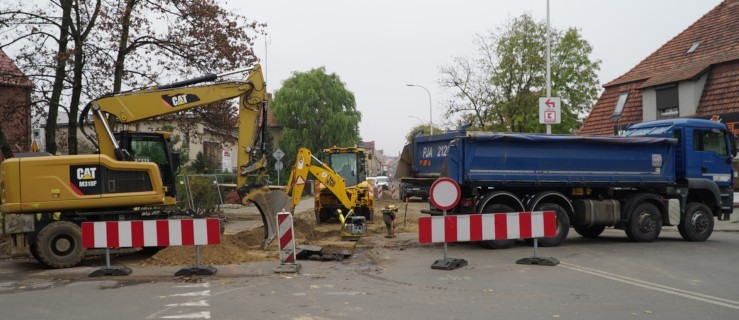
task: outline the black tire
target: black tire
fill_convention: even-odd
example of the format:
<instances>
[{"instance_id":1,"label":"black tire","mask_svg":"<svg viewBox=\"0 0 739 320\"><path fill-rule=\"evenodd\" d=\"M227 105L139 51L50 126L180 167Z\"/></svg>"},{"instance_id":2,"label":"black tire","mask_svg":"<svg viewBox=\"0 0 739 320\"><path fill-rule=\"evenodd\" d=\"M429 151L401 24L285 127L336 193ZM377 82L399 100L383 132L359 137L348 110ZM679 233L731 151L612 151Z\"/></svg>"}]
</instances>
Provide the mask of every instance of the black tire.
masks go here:
<instances>
[{"instance_id":1,"label":"black tire","mask_svg":"<svg viewBox=\"0 0 739 320\"><path fill-rule=\"evenodd\" d=\"M583 237L588 238L596 238L605 230L605 226L601 225L598 225L590 227L584 226L574 226L574 228L577 233Z\"/></svg>"},{"instance_id":2,"label":"black tire","mask_svg":"<svg viewBox=\"0 0 739 320\"><path fill-rule=\"evenodd\" d=\"M702 203L694 203L696 202L687 204L684 219L678 224L678 230L683 239L687 241L706 241L711 235L714 228L714 219L713 214L708 206Z\"/></svg>"},{"instance_id":3,"label":"black tire","mask_svg":"<svg viewBox=\"0 0 739 320\"><path fill-rule=\"evenodd\" d=\"M86 251L82 246L81 230L79 226L73 223L65 221L57 221L49 224L40 230L33 245L40 262L51 268L67 268L76 266L83 258Z\"/></svg>"},{"instance_id":4,"label":"black tire","mask_svg":"<svg viewBox=\"0 0 739 320\"><path fill-rule=\"evenodd\" d=\"M506 240L495 240L481 241L480 244L482 247L490 249L506 249L512 247L516 240L517 239L510 239ZM514 210L509 206L501 204L490 204L485 207L482 213L502 213L513 212Z\"/></svg>"},{"instance_id":5,"label":"black tire","mask_svg":"<svg viewBox=\"0 0 739 320\"><path fill-rule=\"evenodd\" d=\"M636 242L650 242L656 240L661 232L662 224L662 218L659 209L653 204L645 202L638 205L631 214L630 219L625 231L629 239Z\"/></svg>"},{"instance_id":6,"label":"black tire","mask_svg":"<svg viewBox=\"0 0 739 320\"><path fill-rule=\"evenodd\" d=\"M547 247L553 247L558 246L567 239L568 233L569 233L570 223L567 211L559 205L552 203L542 203L544 204L537 205L535 211L554 211L556 214L556 236L549 238L537 238L538 243L542 246Z\"/></svg>"}]
</instances>

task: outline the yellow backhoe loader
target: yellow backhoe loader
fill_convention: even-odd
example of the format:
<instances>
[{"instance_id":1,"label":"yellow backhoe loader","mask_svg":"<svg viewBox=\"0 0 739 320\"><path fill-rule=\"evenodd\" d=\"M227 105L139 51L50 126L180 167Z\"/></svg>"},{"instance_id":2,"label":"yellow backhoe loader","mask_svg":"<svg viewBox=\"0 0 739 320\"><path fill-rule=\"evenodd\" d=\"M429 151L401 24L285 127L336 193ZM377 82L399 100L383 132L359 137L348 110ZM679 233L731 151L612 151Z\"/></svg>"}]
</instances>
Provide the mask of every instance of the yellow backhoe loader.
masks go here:
<instances>
[{"instance_id":1,"label":"yellow backhoe loader","mask_svg":"<svg viewBox=\"0 0 739 320\"><path fill-rule=\"evenodd\" d=\"M289 197L282 191L271 192L264 184L247 184L247 176L256 173L261 177L266 170L264 143L259 144L262 157L257 159L255 155L259 138L264 135L267 103L267 93L260 65L251 68L217 75L212 74L171 84L106 95L91 101L80 113L80 127L84 127L84 120L91 111L95 132L94 136L83 131L99 150L99 154L55 156L43 152L20 154L14 158L5 160L0 167L0 183L4 232L10 235L14 253L29 251L38 261L52 268L74 267L83 259L85 251L81 244L80 224L85 221L110 221L167 218L175 208L176 198L175 174L179 164L178 155L172 152L168 134L148 132L112 131L107 116L115 116L118 122L124 124L148 119L234 98L239 98L238 158L237 189L243 204L254 203L262 214L265 232L262 247L266 247L275 234L275 213L289 206ZM157 157L142 157L131 154L142 144L146 144L148 149L156 148ZM220 81L224 76L249 72L244 81Z\"/></svg>"},{"instance_id":2,"label":"yellow backhoe loader","mask_svg":"<svg viewBox=\"0 0 739 320\"><path fill-rule=\"evenodd\" d=\"M296 160L291 172L286 192L291 196L292 202L291 212L295 212L295 207L299 202L310 173L319 183L316 190L314 212L318 224L326 222L335 217L342 223L342 236L346 239L356 239L366 233L366 226L364 222L372 220L374 216L374 203L372 188L366 180L366 162L363 148L340 148L334 147L323 150L327 155L327 164L314 157L309 149L303 148L299 149Z\"/></svg>"}]
</instances>

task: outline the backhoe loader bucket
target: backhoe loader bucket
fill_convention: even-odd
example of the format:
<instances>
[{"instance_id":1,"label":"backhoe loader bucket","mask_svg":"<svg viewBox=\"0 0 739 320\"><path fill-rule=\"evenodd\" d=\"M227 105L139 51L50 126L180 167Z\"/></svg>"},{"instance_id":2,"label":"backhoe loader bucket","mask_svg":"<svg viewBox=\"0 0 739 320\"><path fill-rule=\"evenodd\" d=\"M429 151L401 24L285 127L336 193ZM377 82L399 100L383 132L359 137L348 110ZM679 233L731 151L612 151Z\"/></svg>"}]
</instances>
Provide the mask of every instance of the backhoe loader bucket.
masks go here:
<instances>
[{"instance_id":1,"label":"backhoe loader bucket","mask_svg":"<svg viewBox=\"0 0 739 320\"><path fill-rule=\"evenodd\" d=\"M242 202L248 201L254 203L260 212L263 221L264 229L264 236L261 246L263 250L266 250L272 240L273 240L277 233L277 226L276 219L277 213L290 209L290 197L284 192L280 190L271 191L266 187L256 189L253 189Z\"/></svg>"}]
</instances>

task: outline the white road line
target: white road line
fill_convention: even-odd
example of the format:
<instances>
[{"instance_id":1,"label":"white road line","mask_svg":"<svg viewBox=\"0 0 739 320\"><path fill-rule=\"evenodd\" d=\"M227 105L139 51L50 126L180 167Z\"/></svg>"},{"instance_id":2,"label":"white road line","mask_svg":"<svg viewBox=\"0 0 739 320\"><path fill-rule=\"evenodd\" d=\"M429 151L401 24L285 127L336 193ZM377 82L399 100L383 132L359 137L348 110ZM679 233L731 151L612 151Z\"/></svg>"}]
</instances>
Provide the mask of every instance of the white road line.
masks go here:
<instances>
[{"instance_id":1,"label":"white road line","mask_svg":"<svg viewBox=\"0 0 739 320\"><path fill-rule=\"evenodd\" d=\"M207 283L201 283L191 284L175 286L173 287L177 288L197 288L199 287L210 288L210 283L206 282Z\"/></svg>"},{"instance_id":2,"label":"white road line","mask_svg":"<svg viewBox=\"0 0 739 320\"><path fill-rule=\"evenodd\" d=\"M631 285L678 296L694 300L708 303L733 309L739 310L739 301L736 301L690 291L680 289L640 280L599 270L589 268L567 263L560 263L560 266L571 270L585 273L604 278Z\"/></svg>"},{"instance_id":3,"label":"white road line","mask_svg":"<svg viewBox=\"0 0 739 320\"><path fill-rule=\"evenodd\" d=\"M197 301L191 301L182 303L170 304L165 305L165 306L170 307L206 307L210 306L208 301L206 300L199 300Z\"/></svg>"},{"instance_id":4,"label":"white road line","mask_svg":"<svg viewBox=\"0 0 739 320\"><path fill-rule=\"evenodd\" d=\"M205 290L203 291L199 291L186 293L176 294L169 295L169 297L179 297L198 296L210 296L211 291L209 290Z\"/></svg>"},{"instance_id":5,"label":"white road line","mask_svg":"<svg viewBox=\"0 0 739 320\"><path fill-rule=\"evenodd\" d=\"M169 316L165 316L159 318L161 319L210 319L210 312L208 311L204 311L202 312L194 313L179 315Z\"/></svg>"}]
</instances>

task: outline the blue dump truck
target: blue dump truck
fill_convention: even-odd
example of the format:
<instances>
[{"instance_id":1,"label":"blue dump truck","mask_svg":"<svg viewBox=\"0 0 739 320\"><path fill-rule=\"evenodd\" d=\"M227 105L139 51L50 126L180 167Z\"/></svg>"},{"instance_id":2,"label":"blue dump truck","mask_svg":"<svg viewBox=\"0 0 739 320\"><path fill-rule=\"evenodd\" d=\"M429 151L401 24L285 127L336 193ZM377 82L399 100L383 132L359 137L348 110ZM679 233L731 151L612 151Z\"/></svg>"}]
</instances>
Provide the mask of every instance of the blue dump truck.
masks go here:
<instances>
[{"instance_id":1,"label":"blue dump truck","mask_svg":"<svg viewBox=\"0 0 739 320\"><path fill-rule=\"evenodd\" d=\"M557 246L565 240L571 226L583 237L598 237L607 226L622 229L631 240L641 242L653 241L658 237L663 226L677 226L681 236L687 241L703 241L709 238L714 228L714 217L727 221L733 209L733 174L731 162L737 152L734 137L724 124L698 119L671 119L633 125L625 132L626 137L490 133L458 133L450 143L439 175L453 179L461 186L461 200L451 214L490 213L525 211L555 211L557 215L557 237L538 240L543 246ZM484 247L503 248L512 245L512 241L485 241ZM431 213L440 213L432 208Z\"/></svg>"},{"instance_id":2,"label":"blue dump truck","mask_svg":"<svg viewBox=\"0 0 739 320\"><path fill-rule=\"evenodd\" d=\"M440 177L440 173L448 151L450 142L458 136L464 136L468 126L464 126L455 131L451 131L440 134L424 136L420 136L421 130L415 133L410 143L405 145L396 169L395 178L400 180L399 191L398 190L400 201L406 201L407 198L414 197L418 197L427 200L429 195L430 186Z\"/></svg>"}]
</instances>

